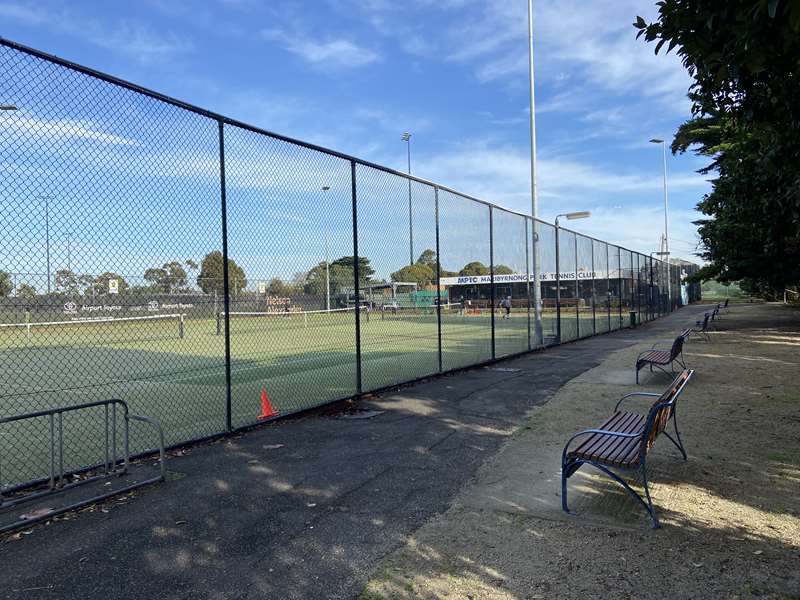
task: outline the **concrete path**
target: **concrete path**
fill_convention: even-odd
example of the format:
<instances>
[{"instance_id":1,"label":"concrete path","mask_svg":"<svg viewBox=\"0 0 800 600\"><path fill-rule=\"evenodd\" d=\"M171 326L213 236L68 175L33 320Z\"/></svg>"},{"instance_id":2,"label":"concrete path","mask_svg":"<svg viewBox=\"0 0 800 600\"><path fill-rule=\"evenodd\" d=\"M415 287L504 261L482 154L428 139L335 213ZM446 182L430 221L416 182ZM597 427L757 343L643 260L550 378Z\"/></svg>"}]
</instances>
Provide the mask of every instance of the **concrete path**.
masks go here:
<instances>
[{"instance_id":1,"label":"concrete path","mask_svg":"<svg viewBox=\"0 0 800 600\"><path fill-rule=\"evenodd\" d=\"M630 365L652 340L606 353L601 364L574 377L545 404L536 406L503 447L482 465L445 513L430 520L374 571L363 600L457 598L489 600L616 598L755 598L800 598L800 436L800 389L797 378L800 367L800 309L763 305L734 305L708 343L694 339L685 349L685 361L696 373L678 402L677 414L688 458L685 462L670 441L661 435L648 455L649 488L663 528L653 531L644 509L617 484L591 467L582 467L568 482L569 504L575 515L567 515L561 508L560 458L565 441L575 432L600 425L613 411L618 398L633 391L664 391L668 378L646 375L640 387L633 385ZM653 398L627 399L625 409L645 414ZM642 493L635 476L625 478Z\"/></svg>"},{"instance_id":2,"label":"concrete path","mask_svg":"<svg viewBox=\"0 0 800 600\"><path fill-rule=\"evenodd\" d=\"M380 560L407 541L407 537L432 517L446 510L477 469L507 441L532 407L546 402L562 385L598 364L612 352L656 336L666 337L693 319L703 308L691 307L635 330L623 330L506 361L493 368L482 368L431 380L361 404L384 413L370 419L356 420L319 416L283 422L227 440L193 449L169 461L170 482L136 493L131 499L69 519L34 528L29 534L0 544L3 598L140 599L355 598Z\"/></svg>"}]
</instances>

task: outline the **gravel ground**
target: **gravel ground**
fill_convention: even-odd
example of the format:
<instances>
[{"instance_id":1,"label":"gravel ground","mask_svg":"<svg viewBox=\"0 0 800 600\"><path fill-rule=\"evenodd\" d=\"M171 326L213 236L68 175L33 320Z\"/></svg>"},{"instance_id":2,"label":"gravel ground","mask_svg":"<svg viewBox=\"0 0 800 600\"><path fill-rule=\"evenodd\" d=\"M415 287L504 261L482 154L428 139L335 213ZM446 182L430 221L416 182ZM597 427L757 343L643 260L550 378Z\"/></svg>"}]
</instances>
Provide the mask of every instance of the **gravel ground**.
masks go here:
<instances>
[{"instance_id":1,"label":"gravel ground","mask_svg":"<svg viewBox=\"0 0 800 600\"><path fill-rule=\"evenodd\" d=\"M360 596L364 600L399 598L486 598L499 599L616 597L637 598L800 598L800 383L800 311L778 305L733 305L710 342L692 341L686 348L687 363L697 372L679 404L680 424L689 459L683 463L667 439L660 439L650 456L652 493L663 527L652 531L642 509L617 487L592 474L570 479L570 502L580 515L571 517L560 511L559 466L561 447L572 432L598 425L610 414L618 397L634 389L631 366L637 353L657 340L623 349L562 387L547 404L533 408L527 420L494 458L482 466L474 482L462 491L450 509L415 532L405 545L386 558ZM665 379L647 376L639 389L653 391L665 386Z\"/></svg>"}]
</instances>

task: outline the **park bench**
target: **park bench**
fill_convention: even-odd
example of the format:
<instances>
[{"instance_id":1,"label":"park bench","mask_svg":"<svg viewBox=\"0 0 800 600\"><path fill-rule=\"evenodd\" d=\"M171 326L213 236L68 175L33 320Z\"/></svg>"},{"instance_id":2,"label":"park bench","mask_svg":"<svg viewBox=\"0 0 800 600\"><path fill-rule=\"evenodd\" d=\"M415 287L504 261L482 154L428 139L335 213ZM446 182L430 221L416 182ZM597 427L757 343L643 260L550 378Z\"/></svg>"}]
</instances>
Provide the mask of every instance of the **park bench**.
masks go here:
<instances>
[{"instance_id":1,"label":"park bench","mask_svg":"<svg viewBox=\"0 0 800 600\"><path fill-rule=\"evenodd\" d=\"M691 333L691 329L685 329L675 338L669 350L661 349L657 348L658 344L654 344L651 349L641 352L637 357L635 366L636 370L636 383L639 384L639 371L644 367L649 365L651 373L654 367L669 375L674 373L673 363L677 362L682 368L686 368L682 355L683 347L685 341ZM670 365L671 372L667 372L663 367Z\"/></svg>"},{"instance_id":2,"label":"park bench","mask_svg":"<svg viewBox=\"0 0 800 600\"><path fill-rule=\"evenodd\" d=\"M692 334L697 334L710 343L709 327L710 313L706 312L703 319L696 321L695 327L690 329L689 332L690 332L689 337Z\"/></svg>"},{"instance_id":3,"label":"park bench","mask_svg":"<svg viewBox=\"0 0 800 600\"><path fill-rule=\"evenodd\" d=\"M729 298L726 298L725 301L722 306L722 310L724 310L726 314L729 314L730 312L729 307L728 309L729 303Z\"/></svg>"},{"instance_id":4,"label":"park bench","mask_svg":"<svg viewBox=\"0 0 800 600\"><path fill-rule=\"evenodd\" d=\"M636 392L624 395L615 406L614 414L596 429L587 429L572 436L567 442L562 453L562 509L570 515L567 494L567 481L583 464L588 464L603 472L622 485L647 511L652 520L653 529L660 527L649 491L646 467L646 459L658 436L663 433L680 451L685 461L687 456L680 437L676 415L676 401L693 375L694 370L685 370L677 375L663 394ZM626 399L635 396L652 396L657 398L646 415L630 412L620 412L619 407ZM646 500L639 494L613 469L640 473ZM671 420L674 426L675 438L665 430ZM577 440L575 447L569 447Z\"/></svg>"}]
</instances>

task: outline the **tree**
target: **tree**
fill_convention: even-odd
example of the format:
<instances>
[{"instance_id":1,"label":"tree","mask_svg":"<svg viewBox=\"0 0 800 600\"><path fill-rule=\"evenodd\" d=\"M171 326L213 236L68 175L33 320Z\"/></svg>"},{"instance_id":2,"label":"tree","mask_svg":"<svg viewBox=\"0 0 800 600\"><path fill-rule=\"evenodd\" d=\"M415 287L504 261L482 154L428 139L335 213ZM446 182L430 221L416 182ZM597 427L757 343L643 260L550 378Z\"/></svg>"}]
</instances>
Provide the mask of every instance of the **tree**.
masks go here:
<instances>
[{"instance_id":1,"label":"tree","mask_svg":"<svg viewBox=\"0 0 800 600\"><path fill-rule=\"evenodd\" d=\"M435 251L431 249L425 249L420 255L415 264L425 265L435 272L437 267L437 256Z\"/></svg>"},{"instance_id":2,"label":"tree","mask_svg":"<svg viewBox=\"0 0 800 600\"><path fill-rule=\"evenodd\" d=\"M296 290L292 285L285 282L278 278L274 278L269 281L266 290L267 294L271 296L282 297L288 297L294 295Z\"/></svg>"},{"instance_id":3,"label":"tree","mask_svg":"<svg viewBox=\"0 0 800 600\"><path fill-rule=\"evenodd\" d=\"M331 263L329 267L329 271L327 275L330 283L330 293L333 295L342 294L346 294L353 290L355 286L355 279L353 270L351 266L341 264ZM304 281L303 290L305 294L320 296L325 296L325 292L326 274L325 263L322 262L315 266L307 273Z\"/></svg>"},{"instance_id":4,"label":"tree","mask_svg":"<svg viewBox=\"0 0 800 600\"><path fill-rule=\"evenodd\" d=\"M11 277L8 273L4 271L0 271L0 297L6 297L10 295L13 289L13 285Z\"/></svg>"},{"instance_id":5,"label":"tree","mask_svg":"<svg viewBox=\"0 0 800 600\"><path fill-rule=\"evenodd\" d=\"M495 275L507 275L515 273L510 267L500 264L502 265L495 265L493 270Z\"/></svg>"},{"instance_id":6,"label":"tree","mask_svg":"<svg viewBox=\"0 0 800 600\"><path fill-rule=\"evenodd\" d=\"M109 293L109 280L116 280L118 285L118 293L123 294L128 290L129 286L125 279L120 275L113 272L105 272L93 279L93 293L96 295L103 295Z\"/></svg>"},{"instance_id":7,"label":"tree","mask_svg":"<svg viewBox=\"0 0 800 600\"><path fill-rule=\"evenodd\" d=\"M16 296L27 300L33 299L37 295L36 288L26 283L22 283L17 286Z\"/></svg>"},{"instance_id":8,"label":"tree","mask_svg":"<svg viewBox=\"0 0 800 600\"><path fill-rule=\"evenodd\" d=\"M75 295L79 293L80 284L78 276L70 270L66 269L60 269L56 271L54 279L55 289L57 293L71 295Z\"/></svg>"},{"instance_id":9,"label":"tree","mask_svg":"<svg viewBox=\"0 0 800 600\"><path fill-rule=\"evenodd\" d=\"M221 296L224 292L224 263L221 251L212 251L205 256L200 265L200 272L197 278L197 284L204 293L209 294L214 294L215 292ZM237 295L247 287L247 279L244 270L232 259L228 257L229 288L231 295Z\"/></svg>"},{"instance_id":10,"label":"tree","mask_svg":"<svg viewBox=\"0 0 800 600\"><path fill-rule=\"evenodd\" d=\"M361 284L370 282L375 272L371 266L368 258L361 256L359 258L359 279ZM345 256L331 262L331 267L340 266L350 270L351 274L354 270L354 260L352 256Z\"/></svg>"},{"instance_id":11,"label":"tree","mask_svg":"<svg viewBox=\"0 0 800 600\"><path fill-rule=\"evenodd\" d=\"M656 54L667 43L667 53L675 48L693 80L689 96L693 103L693 117L680 127L671 146L674 153L692 150L711 161L700 173L716 173L711 192L700 201L697 208L708 217L697 222L702 245L701 256L709 262L695 278L725 281L743 280L745 287L770 296L800 280L800 138L795 134L800 126L800 79L797 75L800 52L800 3L783 0L729 0L725 2L666 0L659 2L658 20L650 24L639 16L634 25L647 42L656 42Z\"/></svg>"},{"instance_id":12,"label":"tree","mask_svg":"<svg viewBox=\"0 0 800 600\"><path fill-rule=\"evenodd\" d=\"M391 280L395 282L412 282L423 285L432 283L436 281L436 273L429 265L418 262L413 265L406 266L391 274Z\"/></svg>"},{"instance_id":13,"label":"tree","mask_svg":"<svg viewBox=\"0 0 800 600\"><path fill-rule=\"evenodd\" d=\"M150 283L153 288L162 293L171 293L187 285L187 273L182 264L178 260L163 264L160 268L150 268L145 271L144 275L144 279Z\"/></svg>"},{"instance_id":14,"label":"tree","mask_svg":"<svg viewBox=\"0 0 800 600\"><path fill-rule=\"evenodd\" d=\"M458 276L476 276L489 275L491 270L482 263L478 261L474 261L467 264L459 271Z\"/></svg>"}]
</instances>

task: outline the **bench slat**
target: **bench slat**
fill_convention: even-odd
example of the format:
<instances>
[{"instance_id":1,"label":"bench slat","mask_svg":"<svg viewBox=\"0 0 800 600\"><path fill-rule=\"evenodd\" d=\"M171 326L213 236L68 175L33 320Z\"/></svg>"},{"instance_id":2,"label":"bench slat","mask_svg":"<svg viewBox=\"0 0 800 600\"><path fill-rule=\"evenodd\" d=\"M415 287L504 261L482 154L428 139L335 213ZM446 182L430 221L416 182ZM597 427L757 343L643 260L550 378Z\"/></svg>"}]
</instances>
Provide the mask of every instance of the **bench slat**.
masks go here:
<instances>
[{"instance_id":1,"label":"bench slat","mask_svg":"<svg viewBox=\"0 0 800 600\"><path fill-rule=\"evenodd\" d=\"M612 466L627 465L638 461L640 438L625 438L603 434L592 434L579 446L568 454L572 457L582 458L608 464ZM599 429L623 433L637 433L643 430L645 418L635 413L619 412L613 415L602 424Z\"/></svg>"}]
</instances>

